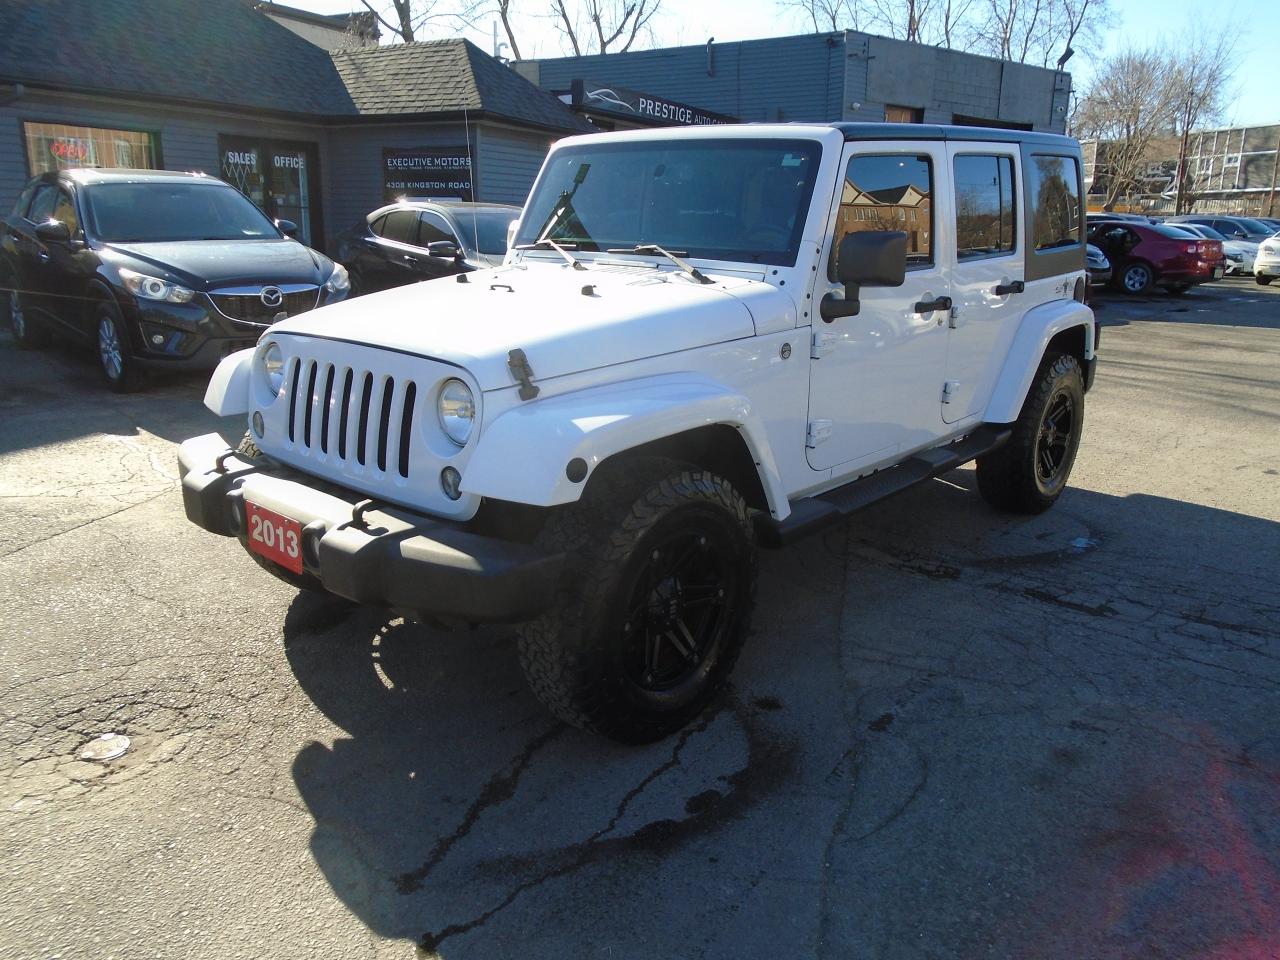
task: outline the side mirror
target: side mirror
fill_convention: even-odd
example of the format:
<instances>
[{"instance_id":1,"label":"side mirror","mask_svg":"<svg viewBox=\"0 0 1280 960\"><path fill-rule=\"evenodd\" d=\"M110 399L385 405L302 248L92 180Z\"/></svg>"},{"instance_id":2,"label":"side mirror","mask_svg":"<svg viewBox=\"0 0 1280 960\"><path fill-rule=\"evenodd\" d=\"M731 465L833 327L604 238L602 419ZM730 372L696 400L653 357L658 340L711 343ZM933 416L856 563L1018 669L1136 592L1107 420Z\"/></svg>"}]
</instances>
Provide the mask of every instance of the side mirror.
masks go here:
<instances>
[{"instance_id":1,"label":"side mirror","mask_svg":"<svg viewBox=\"0 0 1280 960\"><path fill-rule=\"evenodd\" d=\"M61 221L51 219L37 225L35 229L35 235L43 243L49 243L66 244L70 242L71 236L70 230L67 224Z\"/></svg>"},{"instance_id":2,"label":"side mirror","mask_svg":"<svg viewBox=\"0 0 1280 960\"><path fill-rule=\"evenodd\" d=\"M904 284L906 268L907 233L899 231L869 231L849 233L843 237L835 251L834 271L836 280L844 285L845 289L843 300L830 293L820 303L820 313L826 323L841 317L857 315L860 311L859 293L862 285L896 287Z\"/></svg>"},{"instance_id":3,"label":"side mirror","mask_svg":"<svg viewBox=\"0 0 1280 960\"><path fill-rule=\"evenodd\" d=\"M426 248L429 255L433 257L446 258L456 258L462 253L456 242L443 240L428 243Z\"/></svg>"},{"instance_id":4,"label":"side mirror","mask_svg":"<svg viewBox=\"0 0 1280 960\"><path fill-rule=\"evenodd\" d=\"M274 222L278 229L287 236L296 239L298 231L298 226L295 222L285 219L276 219Z\"/></svg>"}]
</instances>

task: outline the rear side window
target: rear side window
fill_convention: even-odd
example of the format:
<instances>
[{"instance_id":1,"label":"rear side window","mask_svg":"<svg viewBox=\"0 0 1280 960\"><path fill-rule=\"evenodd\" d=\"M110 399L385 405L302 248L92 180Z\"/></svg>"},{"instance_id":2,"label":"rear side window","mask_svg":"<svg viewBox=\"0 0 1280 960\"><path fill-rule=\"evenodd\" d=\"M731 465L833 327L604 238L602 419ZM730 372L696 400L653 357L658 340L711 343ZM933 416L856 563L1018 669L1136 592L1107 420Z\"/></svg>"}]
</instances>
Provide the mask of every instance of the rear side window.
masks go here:
<instances>
[{"instance_id":1,"label":"rear side window","mask_svg":"<svg viewBox=\"0 0 1280 960\"><path fill-rule=\"evenodd\" d=\"M1079 245L1083 242L1081 227L1078 161L1074 157L1033 154L1029 174L1033 212L1032 234L1035 251L1050 251Z\"/></svg>"},{"instance_id":2,"label":"rear side window","mask_svg":"<svg viewBox=\"0 0 1280 960\"><path fill-rule=\"evenodd\" d=\"M932 166L927 156L893 154L855 156L850 160L844 181L835 237L835 250L846 234L862 231L905 231L908 237L907 252L908 267L922 267L934 263L932 236Z\"/></svg>"},{"instance_id":3,"label":"rear side window","mask_svg":"<svg viewBox=\"0 0 1280 960\"><path fill-rule=\"evenodd\" d=\"M417 220L417 210L396 210L388 214L382 224L381 234L385 239L408 244L416 243Z\"/></svg>"},{"instance_id":4,"label":"rear side window","mask_svg":"<svg viewBox=\"0 0 1280 960\"><path fill-rule=\"evenodd\" d=\"M1001 255L1014 251L1016 246L1016 213L1012 158L1008 156L988 155L960 155L954 161L956 208L957 255L961 261Z\"/></svg>"}]
</instances>

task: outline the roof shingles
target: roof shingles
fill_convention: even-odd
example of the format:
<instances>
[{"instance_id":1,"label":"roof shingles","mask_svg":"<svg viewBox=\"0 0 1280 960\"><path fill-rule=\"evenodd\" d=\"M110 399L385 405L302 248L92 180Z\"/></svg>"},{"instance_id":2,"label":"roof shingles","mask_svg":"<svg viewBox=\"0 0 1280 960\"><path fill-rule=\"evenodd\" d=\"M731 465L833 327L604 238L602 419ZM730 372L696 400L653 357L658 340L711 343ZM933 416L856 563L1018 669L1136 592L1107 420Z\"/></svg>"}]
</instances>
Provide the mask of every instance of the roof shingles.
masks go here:
<instances>
[{"instance_id":1,"label":"roof shingles","mask_svg":"<svg viewBox=\"0 0 1280 960\"><path fill-rule=\"evenodd\" d=\"M149 0L0 0L0 81L103 94L166 99L327 119L457 114L464 110L555 130L582 131L593 129L555 97L534 85L466 40L452 39L326 53L240 0Z\"/></svg>"}]
</instances>

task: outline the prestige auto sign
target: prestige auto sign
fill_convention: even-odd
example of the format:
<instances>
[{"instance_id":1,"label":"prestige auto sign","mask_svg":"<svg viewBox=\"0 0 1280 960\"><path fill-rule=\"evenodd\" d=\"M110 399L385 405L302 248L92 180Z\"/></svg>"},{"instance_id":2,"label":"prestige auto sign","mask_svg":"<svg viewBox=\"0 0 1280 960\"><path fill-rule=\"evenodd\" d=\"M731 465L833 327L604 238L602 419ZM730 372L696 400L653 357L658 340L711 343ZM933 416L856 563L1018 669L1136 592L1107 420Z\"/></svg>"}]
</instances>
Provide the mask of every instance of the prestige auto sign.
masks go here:
<instances>
[{"instance_id":1,"label":"prestige auto sign","mask_svg":"<svg viewBox=\"0 0 1280 960\"><path fill-rule=\"evenodd\" d=\"M571 101L574 108L588 112L607 114L663 125L712 125L738 122L737 118L704 110L676 101L611 84L587 80L574 80L571 87Z\"/></svg>"},{"instance_id":2,"label":"prestige auto sign","mask_svg":"<svg viewBox=\"0 0 1280 960\"><path fill-rule=\"evenodd\" d=\"M384 200L389 202L401 197L422 197L453 198L469 201L474 200L471 163L466 144L460 146L391 148L383 148Z\"/></svg>"}]
</instances>

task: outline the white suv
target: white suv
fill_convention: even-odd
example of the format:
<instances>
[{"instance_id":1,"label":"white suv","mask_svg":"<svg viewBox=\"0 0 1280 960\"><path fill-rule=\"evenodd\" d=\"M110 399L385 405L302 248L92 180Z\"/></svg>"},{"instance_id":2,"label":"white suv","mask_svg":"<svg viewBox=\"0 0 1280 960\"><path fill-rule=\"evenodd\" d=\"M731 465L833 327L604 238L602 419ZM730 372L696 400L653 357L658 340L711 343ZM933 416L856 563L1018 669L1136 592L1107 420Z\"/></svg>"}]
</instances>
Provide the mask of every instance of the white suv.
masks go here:
<instances>
[{"instance_id":1,"label":"white suv","mask_svg":"<svg viewBox=\"0 0 1280 960\"><path fill-rule=\"evenodd\" d=\"M535 694L564 721L629 743L657 739L688 723L724 683L747 635L755 588L757 546L776 548L909 486L976 458L980 494L998 507L1031 514L1049 508L1064 489L1080 440L1098 333L1086 297L1084 219L1078 142L1054 135L922 125L837 124L733 126L604 134L562 140L551 150L513 233L514 245L502 267L387 291L286 320L216 370L205 403L218 415L246 414L250 432L235 452L213 435L188 440L179 452L186 512L203 529L240 539L259 563L287 581L435 622L519 622L519 656Z\"/></svg>"}]
</instances>

